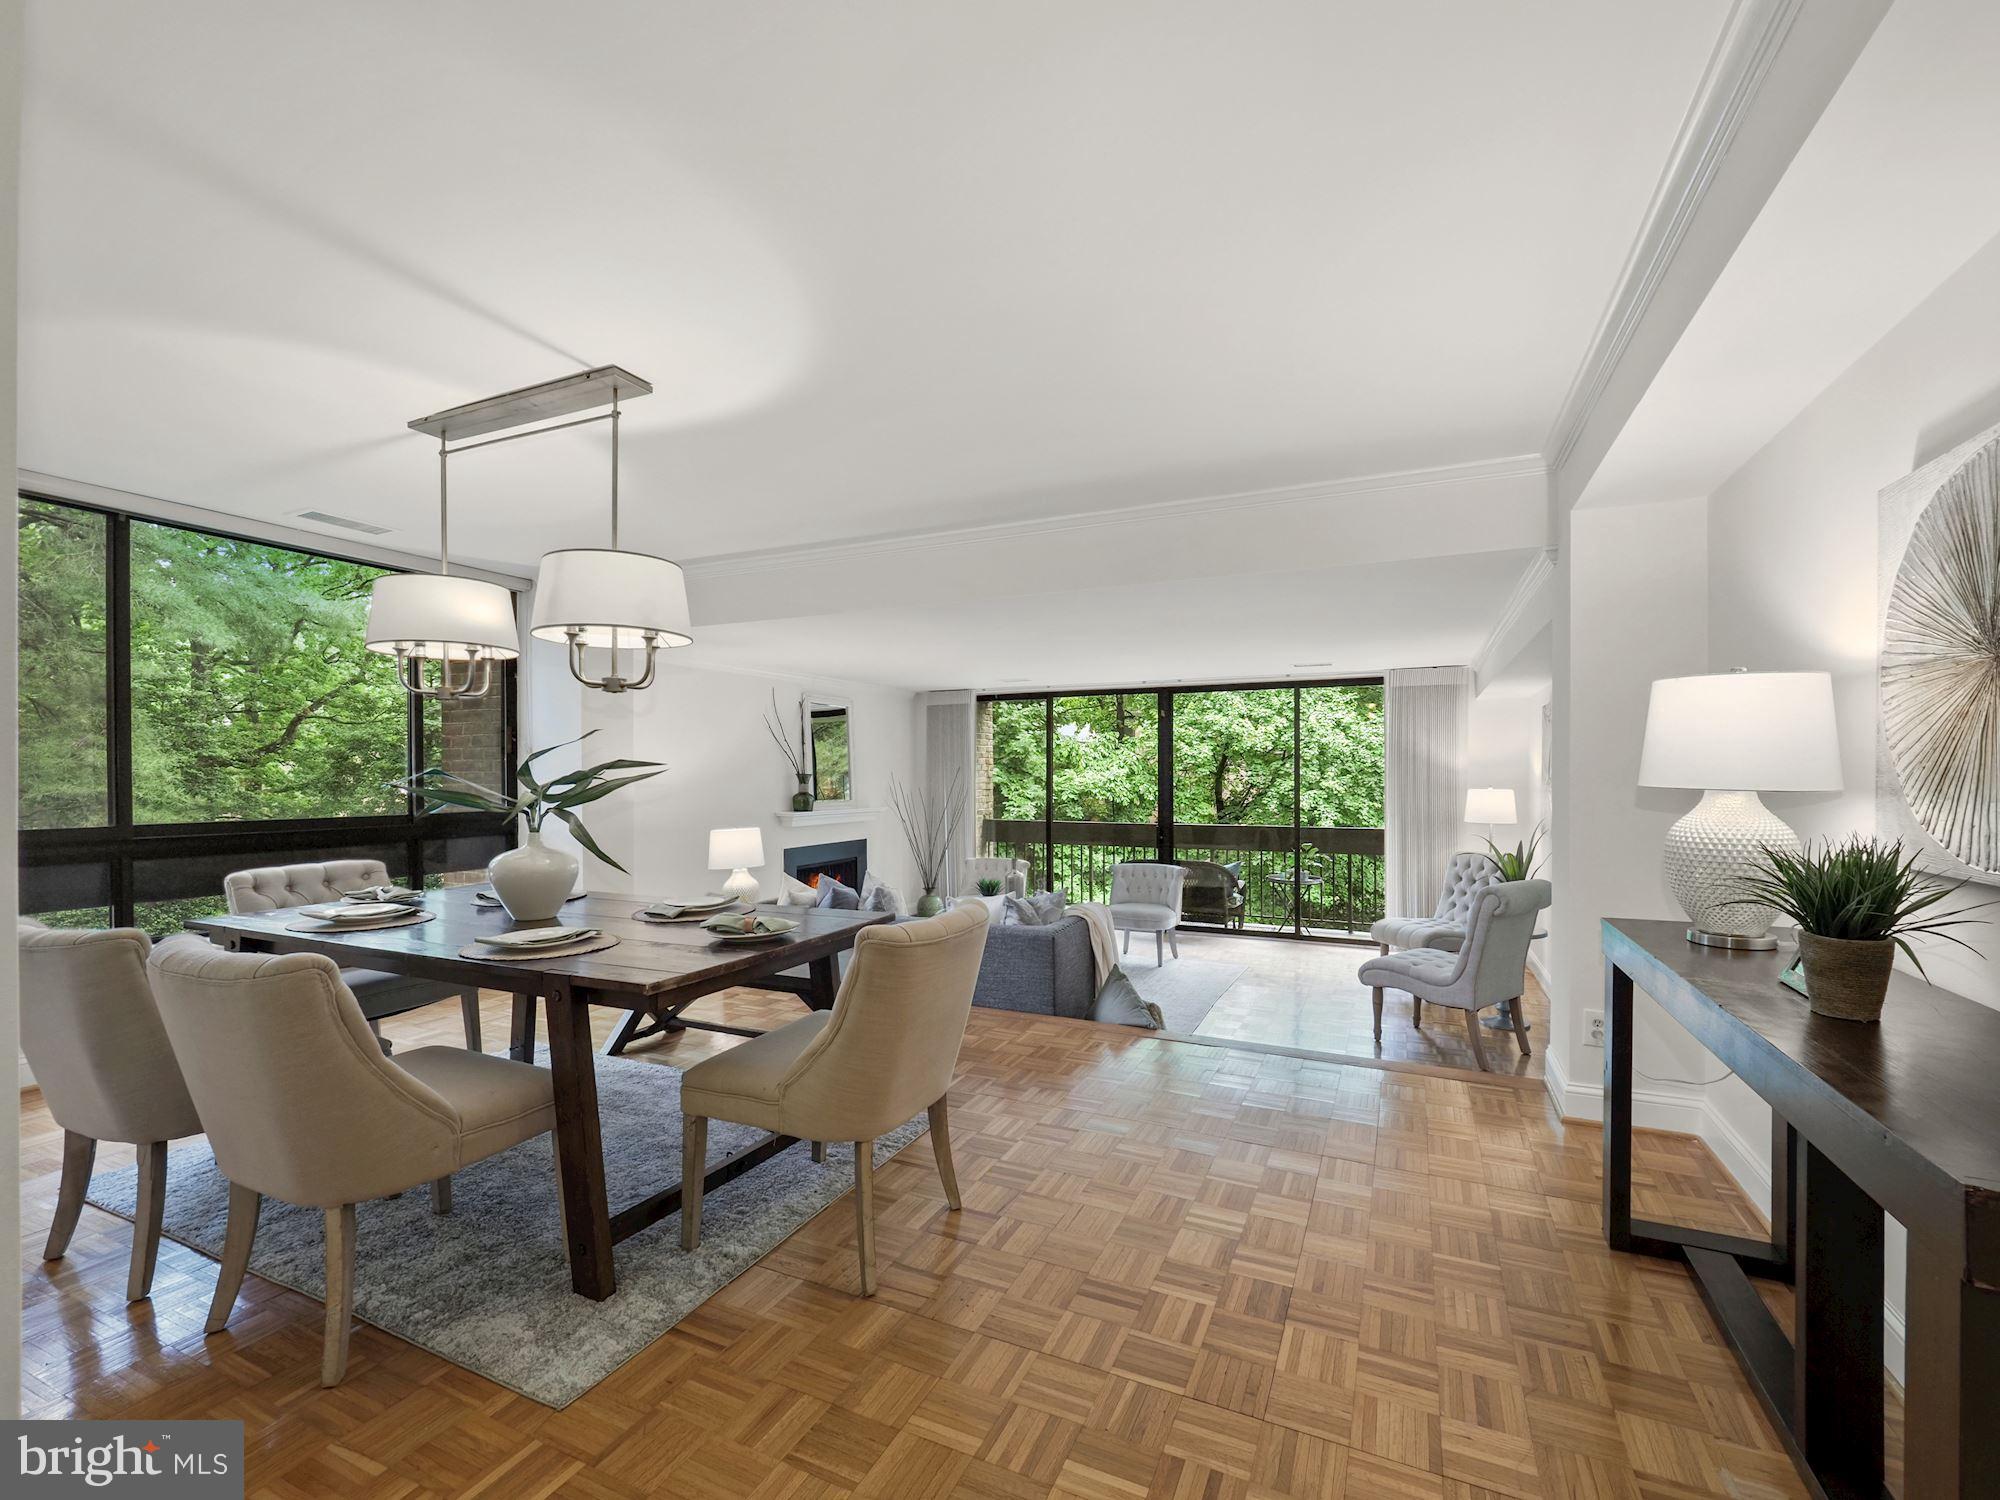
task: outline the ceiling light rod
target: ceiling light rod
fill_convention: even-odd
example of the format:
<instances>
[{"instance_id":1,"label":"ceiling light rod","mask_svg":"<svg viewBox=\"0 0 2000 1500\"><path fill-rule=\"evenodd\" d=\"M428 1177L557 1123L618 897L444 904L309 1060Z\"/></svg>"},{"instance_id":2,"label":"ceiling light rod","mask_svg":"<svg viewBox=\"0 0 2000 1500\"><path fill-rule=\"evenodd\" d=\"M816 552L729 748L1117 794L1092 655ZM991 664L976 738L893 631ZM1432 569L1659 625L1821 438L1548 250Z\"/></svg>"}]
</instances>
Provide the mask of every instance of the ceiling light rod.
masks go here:
<instances>
[{"instance_id":1,"label":"ceiling light rod","mask_svg":"<svg viewBox=\"0 0 2000 1500\"><path fill-rule=\"evenodd\" d=\"M589 424L613 420L617 413L613 412L561 422L527 431L511 433L502 436L471 443L462 443L450 449L451 453L456 454L502 443L510 442Z\"/></svg>"}]
</instances>

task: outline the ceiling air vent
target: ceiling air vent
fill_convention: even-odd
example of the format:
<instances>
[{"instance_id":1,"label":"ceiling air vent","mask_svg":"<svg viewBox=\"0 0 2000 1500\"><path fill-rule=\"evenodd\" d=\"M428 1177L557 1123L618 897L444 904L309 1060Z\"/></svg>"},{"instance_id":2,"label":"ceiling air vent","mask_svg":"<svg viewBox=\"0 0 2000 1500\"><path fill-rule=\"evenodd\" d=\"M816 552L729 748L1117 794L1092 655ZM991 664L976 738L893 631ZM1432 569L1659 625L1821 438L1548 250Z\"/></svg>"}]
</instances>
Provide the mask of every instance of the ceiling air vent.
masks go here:
<instances>
[{"instance_id":1,"label":"ceiling air vent","mask_svg":"<svg viewBox=\"0 0 2000 1500\"><path fill-rule=\"evenodd\" d=\"M315 510L304 510L295 514L297 518L322 525L335 527L354 532L371 535L381 535L390 532L391 528Z\"/></svg>"}]
</instances>

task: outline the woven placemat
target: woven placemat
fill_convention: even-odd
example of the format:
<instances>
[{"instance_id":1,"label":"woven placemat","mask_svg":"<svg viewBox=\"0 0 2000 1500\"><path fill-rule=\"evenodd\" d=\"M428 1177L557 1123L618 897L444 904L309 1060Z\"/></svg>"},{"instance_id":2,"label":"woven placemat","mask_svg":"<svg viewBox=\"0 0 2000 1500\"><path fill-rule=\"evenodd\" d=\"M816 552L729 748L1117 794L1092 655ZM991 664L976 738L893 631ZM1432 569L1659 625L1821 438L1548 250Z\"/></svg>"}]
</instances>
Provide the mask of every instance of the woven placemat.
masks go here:
<instances>
[{"instance_id":1,"label":"woven placemat","mask_svg":"<svg viewBox=\"0 0 2000 1500\"><path fill-rule=\"evenodd\" d=\"M288 930L314 933L372 931L413 925L434 920L437 914L429 911L413 911L405 915L363 923L326 921L317 919L303 919L287 923Z\"/></svg>"},{"instance_id":2,"label":"woven placemat","mask_svg":"<svg viewBox=\"0 0 2000 1500\"><path fill-rule=\"evenodd\" d=\"M600 933L594 937L575 943L526 951L497 949L476 944L468 945L459 951L459 957L499 963L529 963L548 958L574 956L605 950L616 945L620 940L614 935Z\"/></svg>"}]
</instances>

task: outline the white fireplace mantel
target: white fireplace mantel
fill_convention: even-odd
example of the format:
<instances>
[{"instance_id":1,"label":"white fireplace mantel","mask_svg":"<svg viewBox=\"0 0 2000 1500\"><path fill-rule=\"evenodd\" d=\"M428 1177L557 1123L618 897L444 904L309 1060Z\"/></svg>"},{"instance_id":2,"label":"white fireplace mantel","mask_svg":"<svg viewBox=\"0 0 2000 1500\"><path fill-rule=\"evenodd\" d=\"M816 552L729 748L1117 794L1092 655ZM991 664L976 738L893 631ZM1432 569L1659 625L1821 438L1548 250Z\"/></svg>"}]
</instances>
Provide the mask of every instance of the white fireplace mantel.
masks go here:
<instances>
[{"instance_id":1,"label":"white fireplace mantel","mask_svg":"<svg viewBox=\"0 0 2000 1500\"><path fill-rule=\"evenodd\" d=\"M869 807L843 807L834 809L805 812L779 811L776 816L781 824L788 827L818 827L869 820L881 814L884 809Z\"/></svg>"}]
</instances>

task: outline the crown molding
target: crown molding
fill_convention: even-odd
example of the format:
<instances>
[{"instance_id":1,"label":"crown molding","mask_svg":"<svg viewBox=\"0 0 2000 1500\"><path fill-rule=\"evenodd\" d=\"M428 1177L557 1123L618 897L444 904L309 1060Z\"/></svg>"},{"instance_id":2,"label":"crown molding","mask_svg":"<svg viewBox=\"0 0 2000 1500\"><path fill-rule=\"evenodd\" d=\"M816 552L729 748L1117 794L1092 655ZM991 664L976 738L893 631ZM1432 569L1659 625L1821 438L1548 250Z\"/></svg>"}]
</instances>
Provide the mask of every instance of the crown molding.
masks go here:
<instances>
[{"instance_id":1,"label":"crown molding","mask_svg":"<svg viewBox=\"0 0 2000 1500\"><path fill-rule=\"evenodd\" d=\"M1301 485L1017 520L879 534L831 542L766 548L683 560L683 568L691 578L724 578L795 567L816 567L860 558L956 549L1091 529L1226 515L1234 518L1247 510L1318 503L1406 489L1548 475L1548 467L1540 455L1518 455L1498 459L1340 479Z\"/></svg>"},{"instance_id":2,"label":"crown molding","mask_svg":"<svg viewBox=\"0 0 2000 1500\"><path fill-rule=\"evenodd\" d=\"M1522 572L1487 637L1472 659L1475 683L1487 681L1495 664L1492 658L1502 643L1555 574L1559 550L1552 547L1537 551Z\"/></svg>"},{"instance_id":3,"label":"crown molding","mask_svg":"<svg viewBox=\"0 0 2000 1500\"><path fill-rule=\"evenodd\" d=\"M1568 461L1670 268L1723 162L1804 5L1804 0L1736 0L1684 119L1636 239L1544 446L1548 469L1559 472Z\"/></svg>"}]
</instances>

